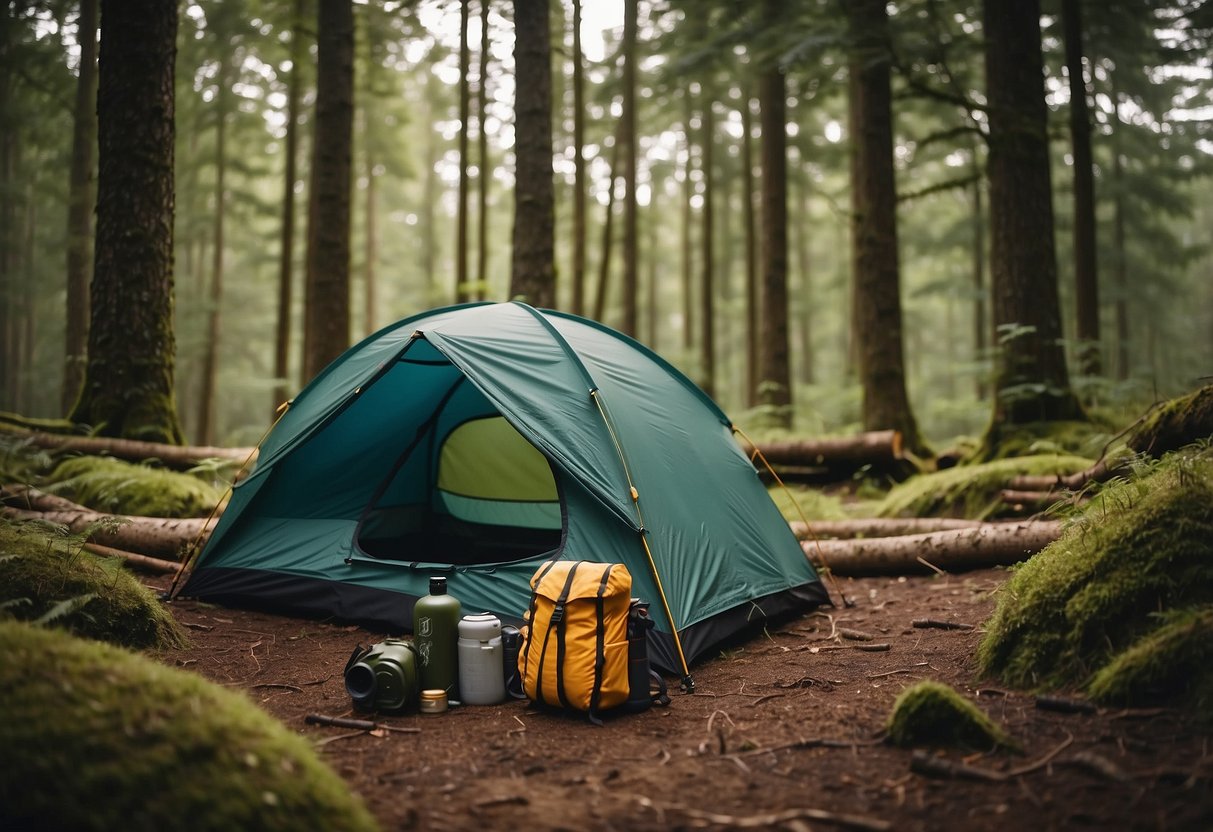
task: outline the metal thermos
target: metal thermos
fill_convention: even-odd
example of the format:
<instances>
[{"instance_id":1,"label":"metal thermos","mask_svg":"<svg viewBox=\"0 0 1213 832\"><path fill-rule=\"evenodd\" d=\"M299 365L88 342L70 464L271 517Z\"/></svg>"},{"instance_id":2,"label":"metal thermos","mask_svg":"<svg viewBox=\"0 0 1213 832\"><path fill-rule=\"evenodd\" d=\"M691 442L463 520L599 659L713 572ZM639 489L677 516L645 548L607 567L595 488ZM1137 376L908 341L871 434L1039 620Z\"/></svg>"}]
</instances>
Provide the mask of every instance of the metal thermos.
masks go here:
<instances>
[{"instance_id":1,"label":"metal thermos","mask_svg":"<svg viewBox=\"0 0 1213 832\"><path fill-rule=\"evenodd\" d=\"M652 697L650 691L650 665L647 649L648 631L654 627L655 623L649 616L649 603L633 598L631 602L627 624L629 696L624 706L628 711L642 711L652 706Z\"/></svg>"},{"instance_id":2,"label":"metal thermos","mask_svg":"<svg viewBox=\"0 0 1213 832\"><path fill-rule=\"evenodd\" d=\"M496 704L505 700L505 690L502 672L502 652L501 622L497 617L489 613L464 616L458 626L458 660L460 699L464 704L479 705Z\"/></svg>"},{"instance_id":3,"label":"metal thermos","mask_svg":"<svg viewBox=\"0 0 1213 832\"><path fill-rule=\"evenodd\" d=\"M418 655L420 690L444 690L450 700L458 699L458 657L457 652L458 624L461 613L461 603L447 592L447 582L445 577L430 577L430 593L417 601L413 609L414 643Z\"/></svg>"}]
</instances>

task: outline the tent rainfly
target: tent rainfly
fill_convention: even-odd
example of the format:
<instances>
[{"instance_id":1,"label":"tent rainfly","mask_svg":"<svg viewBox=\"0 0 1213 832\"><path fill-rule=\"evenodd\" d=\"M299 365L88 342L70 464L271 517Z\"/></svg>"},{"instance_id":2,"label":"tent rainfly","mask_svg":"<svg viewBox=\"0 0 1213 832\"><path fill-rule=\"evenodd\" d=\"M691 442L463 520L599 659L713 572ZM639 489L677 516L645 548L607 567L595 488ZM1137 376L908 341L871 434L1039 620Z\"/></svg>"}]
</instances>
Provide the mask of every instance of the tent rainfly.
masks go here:
<instances>
[{"instance_id":1,"label":"tent rainfly","mask_svg":"<svg viewBox=\"0 0 1213 832\"><path fill-rule=\"evenodd\" d=\"M415 600L426 594L430 575L446 575L450 592L470 611L490 611L516 624L527 606L530 578L543 561L554 558L626 563L633 577L633 594L652 603L651 657L656 667L688 676L687 665L720 641L762 626L770 618L813 608L829 597L732 434L731 421L697 386L652 351L614 330L583 318L513 303L463 305L427 312L386 327L338 357L300 393L268 436L251 473L235 487L230 503L198 558L181 594L224 603L282 609L409 630Z\"/></svg>"}]
</instances>

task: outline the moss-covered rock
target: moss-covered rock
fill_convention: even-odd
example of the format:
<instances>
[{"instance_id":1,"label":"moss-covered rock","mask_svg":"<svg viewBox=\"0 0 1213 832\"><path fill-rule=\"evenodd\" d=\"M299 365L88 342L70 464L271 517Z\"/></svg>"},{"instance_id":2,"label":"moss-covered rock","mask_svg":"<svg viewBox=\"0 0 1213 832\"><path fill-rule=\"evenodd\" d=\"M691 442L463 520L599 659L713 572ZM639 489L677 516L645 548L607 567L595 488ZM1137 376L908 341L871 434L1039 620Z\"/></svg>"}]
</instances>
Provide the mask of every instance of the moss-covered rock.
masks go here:
<instances>
[{"instance_id":1,"label":"moss-covered rock","mask_svg":"<svg viewBox=\"0 0 1213 832\"><path fill-rule=\"evenodd\" d=\"M1022 565L1004 587L977 654L980 671L1016 686L1039 688L1085 683L1093 673L1158 625L1157 611L1213 603L1213 459L1176 453L1133 479L1114 482L1098 494L1055 542Z\"/></svg>"},{"instance_id":2,"label":"moss-covered rock","mask_svg":"<svg viewBox=\"0 0 1213 832\"><path fill-rule=\"evenodd\" d=\"M915 477L894 487L876 509L877 515L883 517L953 517L985 520L1005 507L998 495L1012 477L1020 475L1050 475L1075 473L1090 466L1091 460L1076 456L1046 454L1006 459L982 464L961 466Z\"/></svg>"},{"instance_id":3,"label":"moss-covered rock","mask_svg":"<svg viewBox=\"0 0 1213 832\"><path fill-rule=\"evenodd\" d=\"M1158 629L1142 638L1095 674L1087 690L1095 701L1127 705L1174 703L1186 705L1206 722L1213 721L1213 657L1213 605L1163 613Z\"/></svg>"},{"instance_id":4,"label":"moss-covered rock","mask_svg":"<svg viewBox=\"0 0 1213 832\"><path fill-rule=\"evenodd\" d=\"M372 830L377 827L363 805L317 757L304 740L281 727L242 695L217 687L196 675L167 668L124 650L75 639L63 634L11 622L0 624L0 732L0 808L0 829L135 830L189 829L222 832L233 830Z\"/></svg>"},{"instance_id":5,"label":"moss-covered rock","mask_svg":"<svg viewBox=\"0 0 1213 832\"><path fill-rule=\"evenodd\" d=\"M46 490L101 512L159 517L195 517L208 515L223 495L220 489L189 474L127 462L109 457L83 456L63 460L47 478Z\"/></svg>"},{"instance_id":6,"label":"moss-covered rock","mask_svg":"<svg viewBox=\"0 0 1213 832\"><path fill-rule=\"evenodd\" d=\"M1165 453L1213 436L1213 385L1208 385L1189 394L1163 403L1151 411L1131 433L1126 442L1133 451L1157 457Z\"/></svg>"},{"instance_id":7,"label":"moss-covered rock","mask_svg":"<svg viewBox=\"0 0 1213 832\"><path fill-rule=\"evenodd\" d=\"M115 560L99 558L83 550L81 539L67 535L61 528L39 523L16 523L0 520L0 619L11 618L26 621L40 621L51 626L63 628L81 636L135 648L179 646L186 641L182 629L147 588L142 585Z\"/></svg>"},{"instance_id":8,"label":"moss-covered rock","mask_svg":"<svg viewBox=\"0 0 1213 832\"><path fill-rule=\"evenodd\" d=\"M979 709L948 685L932 681L923 681L904 690L895 702L887 723L888 739L896 745L904 747L917 746L952 747L957 746L982 750L998 747L1012 749L1016 747L1012 740Z\"/></svg>"}]
</instances>

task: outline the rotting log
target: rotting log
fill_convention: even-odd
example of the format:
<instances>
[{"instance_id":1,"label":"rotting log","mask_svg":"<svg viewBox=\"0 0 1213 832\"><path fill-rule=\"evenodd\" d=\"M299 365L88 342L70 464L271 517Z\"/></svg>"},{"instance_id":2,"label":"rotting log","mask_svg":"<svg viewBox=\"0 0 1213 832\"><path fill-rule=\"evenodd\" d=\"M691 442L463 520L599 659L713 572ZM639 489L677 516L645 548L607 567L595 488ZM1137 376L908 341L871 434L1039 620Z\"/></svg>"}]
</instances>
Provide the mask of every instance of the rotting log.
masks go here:
<instances>
[{"instance_id":1,"label":"rotting log","mask_svg":"<svg viewBox=\"0 0 1213 832\"><path fill-rule=\"evenodd\" d=\"M810 521L807 526L803 522L795 521L789 524L797 538L801 540L816 538L821 539L882 538L939 531L975 528L983 525L983 521L951 518L865 518L843 521Z\"/></svg>"},{"instance_id":2,"label":"rotting log","mask_svg":"<svg viewBox=\"0 0 1213 832\"><path fill-rule=\"evenodd\" d=\"M0 489L0 499L5 505L0 514L14 519L43 521L63 525L76 534L88 533L88 541L111 545L146 555L177 558L181 551L197 540L204 541L209 534L208 520L204 518L156 518L125 515L112 515L94 511L57 496L45 494L32 488L6 486Z\"/></svg>"},{"instance_id":3,"label":"rotting log","mask_svg":"<svg viewBox=\"0 0 1213 832\"><path fill-rule=\"evenodd\" d=\"M181 446L125 439L57 435L44 432L31 432L20 436L38 447L64 452L76 452L93 455L108 455L129 461L140 462L153 459L168 467L176 469L189 469L208 459L221 459L242 463L254 453L255 448L230 448L207 446Z\"/></svg>"},{"instance_id":4,"label":"rotting log","mask_svg":"<svg viewBox=\"0 0 1213 832\"><path fill-rule=\"evenodd\" d=\"M130 565L149 571L164 574L176 573L182 565L178 562L168 561L136 553L92 543L85 543L84 549L94 554L104 557L115 557L120 558Z\"/></svg>"},{"instance_id":5,"label":"rotting log","mask_svg":"<svg viewBox=\"0 0 1213 832\"><path fill-rule=\"evenodd\" d=\"M792 440L760 443L756 446L771 466L781 465L834 468L839 467L856 467L868 464L883 465L903 460L902 438L900 432L892 430L863 433L849 437Z\"/></svg>"},{"instance_id":6,"label":"rotting log","mask_svg":"<svg viewBox=\"0 0 1213 832\"><path fill-rule=\"evenodd\" d=\"M1023 475L1012 478L1009 483L1009 490L1014 491L1039 492L1077 491L1090 482L1101 482L1111 478L1121 471L1124 460L1119 460L1111 463L1106 459L1102 459L1088 469L1068 475Z\"/></svg>"},{"instance_id":7,"label":"rotting log","mask_svg":"<svg viewBox=\"0 0 1213 832\"><path fill-rule=\"evenodd\" d=\"M819 568L828 567L834 575L857 576L883 574L921 573L932 569L957 571L1018 563L1045 547L1060 535L1061 524L1057 521L1025 521L1019 522L987 523L973 528L892 537L845 540L804 541L801 545L807 557Z\"/></svg>"}]
</instances>

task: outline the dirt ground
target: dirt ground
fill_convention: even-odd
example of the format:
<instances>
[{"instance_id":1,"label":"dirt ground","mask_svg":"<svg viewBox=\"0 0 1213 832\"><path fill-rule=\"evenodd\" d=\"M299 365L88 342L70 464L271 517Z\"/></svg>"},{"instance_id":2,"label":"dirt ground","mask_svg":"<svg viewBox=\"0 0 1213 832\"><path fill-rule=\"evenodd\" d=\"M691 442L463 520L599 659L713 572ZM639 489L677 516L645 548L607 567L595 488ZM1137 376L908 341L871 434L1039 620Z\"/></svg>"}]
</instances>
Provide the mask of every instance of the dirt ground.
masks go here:
<instances>
[{"instance_id":1,"label":"dirt ground","mask_svg":"<svg viewBox=\"0 0 1213 832\"><path fill-rule=\"evenodd\" d=\"M365 800L385 830L548 830L807 829L986 830L1116 829L1213 830L1213 734L1196 730L1184 713L1162 710L1067 713L1038 709L1033 696L975 682L972 655L1005 571L987 570L952 576L850 579L840 582L854 606L803 616L695 667L695 695L674 694L670 707L608 719L604 726L529 708L525 702L453 709L444 715L381 718L383 724L417 731L359 732L304 724L307 713L353 716L341 673L352 648L381 637L355 627L177 601L171 607L194 641L189 648L162 653L161 660L246 692L267 712L316 743L320 754ZM971 766L993 775L984 780L912 772L913 752L883 744L882 729L898 692L924 678L950 683L1002 725L1023 748L1021 755L929 751L932 760ZM914 627L916 618L973 625L973 630Z\"/></svg>"}]
</instances>

